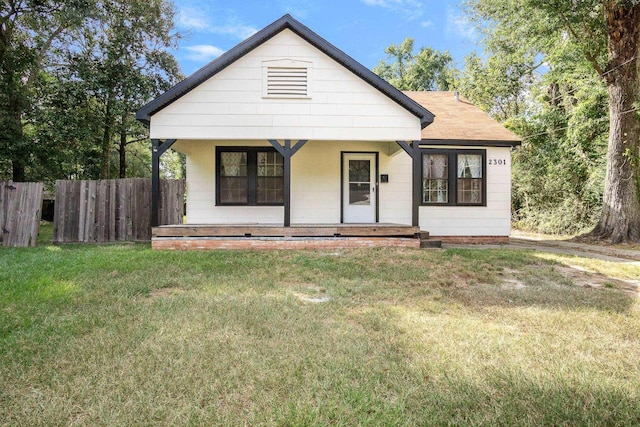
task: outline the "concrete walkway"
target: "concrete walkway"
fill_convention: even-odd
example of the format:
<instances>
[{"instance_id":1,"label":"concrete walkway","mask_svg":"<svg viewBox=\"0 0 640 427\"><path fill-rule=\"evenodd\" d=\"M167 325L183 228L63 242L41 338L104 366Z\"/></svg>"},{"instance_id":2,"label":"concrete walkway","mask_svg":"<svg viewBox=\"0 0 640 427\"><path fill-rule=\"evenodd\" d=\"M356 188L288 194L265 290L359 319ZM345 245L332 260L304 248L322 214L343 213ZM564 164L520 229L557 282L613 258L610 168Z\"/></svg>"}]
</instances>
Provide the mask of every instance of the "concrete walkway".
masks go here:
<instances>
[{"instance_id":1,"label":"concrete walkway","mask_svg":"<svg viewBox=\"0 0 640 427\"><path fill-rule=\"evenodd\" d=\"M640 251L636 250L615 248L609 246L572 242L561 240L548 240L525 236L518 235L517 237L510 237L510 243L507 245L461 245L447 244L442 246L445 248L452 248L459 247L480 249L481 248L509 248L509 247L544 251L578 256L616 262L628 262L640 264Z\"/></svg>"}]
</instances>

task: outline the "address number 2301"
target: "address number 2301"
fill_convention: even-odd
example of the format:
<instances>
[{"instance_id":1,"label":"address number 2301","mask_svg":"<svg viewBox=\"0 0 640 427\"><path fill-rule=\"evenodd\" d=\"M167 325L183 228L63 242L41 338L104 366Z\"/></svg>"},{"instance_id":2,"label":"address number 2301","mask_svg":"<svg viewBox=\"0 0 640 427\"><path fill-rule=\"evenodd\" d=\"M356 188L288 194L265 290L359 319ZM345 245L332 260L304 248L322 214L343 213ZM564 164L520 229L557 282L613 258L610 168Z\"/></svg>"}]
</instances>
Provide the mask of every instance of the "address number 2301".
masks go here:
<instances>
[{"instance_id":1,"label":"address number 2301","mask_svg":"<svg viewBox=\"0 0 640 427\"><path fill-rule=\"evenodd\" d=\"M507 163L508 162L504 159L488 159L488 165L491 166L505 166Z\"/></svg>"}]
</instances>

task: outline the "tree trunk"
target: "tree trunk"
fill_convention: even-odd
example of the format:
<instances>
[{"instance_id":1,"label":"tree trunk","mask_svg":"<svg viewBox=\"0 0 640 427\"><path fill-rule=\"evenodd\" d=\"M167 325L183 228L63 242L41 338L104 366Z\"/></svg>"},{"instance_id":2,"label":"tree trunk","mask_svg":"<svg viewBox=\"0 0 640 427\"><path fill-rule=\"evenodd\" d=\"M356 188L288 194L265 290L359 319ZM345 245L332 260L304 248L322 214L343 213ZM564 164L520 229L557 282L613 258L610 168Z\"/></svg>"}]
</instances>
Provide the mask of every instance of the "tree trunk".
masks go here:
<instances>
[{"instance_id":1,"label":"tree trunk","mask_svg":"<svg viewBox=\"0 0 640 427\"><path fill-rule=\"evenodd\" d=\"M12 178L14 182L24 182L26 179L25 165L29 157L27 148L24 143L24 132L22 120L23 104L21 97L16 88L12 88L9 95L8 110L8 122L10 123L4 131L8 133L12 141L12 148L10 151L12 166Z\"/></svg>"},{"instance_id":2,"label":"tree trunk","mask_svg":"<svg viewBox=\"0 0 640 427\"><path fill-rule=\"evenodd\" d=\"M126 161L127 134L127 133L123 123L120 133L120 141L118 149L119 153L119 178L123 179L126 178L126 172L127 168Z\"/></svg>"},{"instance_id":3,"label":"tree trunk","mask_svg":"<svg viewBox=\"0 0 640 427\"><path fill-rule=\"evenodd\" d=\"M111 116L111 94L108 94L107 96L105 108L105 118L103 131L102 146L102 156L101 175L101 179L109 179L110 159L111 144L112 130L113 126L112 125L113 120Z\"/></svg>"},{"instance_id":4,"label":"tree trunk","mask_svg":"<svg viewBox=\"0 0 640 427\"><path fill-rule=\"evenodd\" d=\"M638 62L635 57L638 53L640 32L640 5L633 5L631 1L621 2L609 0L605 2L605 14L608 30L608 44L609 64L604 74L608 86L610 111L610 125L602 215L592 234L596 237L616 243L627 241L640 241L640 207L638 189L640 123L637 118L635 110L638 97Z\"/></svg>"},{"instance_id":5,"label":"tree trunk","mask_svg":"<svg viewBox=\"0 0 640 427\"><path fill-rule=\"evenodd\" d=\"M25 170L25 166L23 162L22 161L18 159L14 159L13 161L12 159L12 180L15 182L24 182L26 178Z\"/></svg>"}]
</instances>

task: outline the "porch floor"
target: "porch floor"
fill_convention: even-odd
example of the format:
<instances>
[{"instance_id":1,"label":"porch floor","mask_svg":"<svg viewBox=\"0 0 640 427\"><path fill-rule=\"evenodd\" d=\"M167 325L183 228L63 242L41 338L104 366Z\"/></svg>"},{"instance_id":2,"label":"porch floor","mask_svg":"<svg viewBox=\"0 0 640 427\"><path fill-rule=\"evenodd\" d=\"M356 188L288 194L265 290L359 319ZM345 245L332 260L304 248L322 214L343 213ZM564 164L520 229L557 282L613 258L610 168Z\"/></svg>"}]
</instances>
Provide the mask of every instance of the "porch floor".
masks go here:
<instances>
[{"instance_id":1,"label":"porch floor","mask_svg":"<svg viewBox=\"0 0 640 427\"><path fill-rule=\"evenodd\" d=\"M175 238L239 237L275 237L286 238L309 237L408 237L414 238L420 235L420 227L390 223L356 224L294 224L289 227L285 227L281 224L250 224L193 224L165 225L152 228L152 239Z\"/></svg>"}]
</instances>

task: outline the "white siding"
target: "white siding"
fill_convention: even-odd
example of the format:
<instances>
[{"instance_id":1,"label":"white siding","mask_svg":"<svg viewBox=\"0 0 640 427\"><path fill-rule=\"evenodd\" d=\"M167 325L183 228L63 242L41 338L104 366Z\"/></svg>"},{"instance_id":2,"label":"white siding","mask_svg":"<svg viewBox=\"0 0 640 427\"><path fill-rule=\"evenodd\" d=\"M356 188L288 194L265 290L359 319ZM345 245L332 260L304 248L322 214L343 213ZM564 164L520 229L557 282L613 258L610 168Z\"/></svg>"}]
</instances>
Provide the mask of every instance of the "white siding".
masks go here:
<instances>
[{"instance_id":1,"label":"white siding","mask_svg":"<svg viewBox=\"0 0 640 427\"><path fill-rule=\"evenodd\" d=\"M376 142L358 142L310 141L292 158L291 223L318 224L340 222L341 167L341 151L364 152L379 152L379 172L390 176L389 183L380 184L378 195L380 199L379 222L411 224L411 161L405 153L392 157L387 156L388 144ZM187 158L187 223L193 224L210 223L282 223L284 214L283 207L233 206L215 206L215 145L232 146L271 146L263 142L255 141L213 142L203 141L181 141L181 148L190 153Z\"/></svg>"},{"instance_id":2,"label":"white siding","mask_svg":"<svg viewBox=\"0 0 640 427\"><path fill-rule=\"evenodd\" d=\"M379 174L389 174L389 183L379 183L379 222L386 223L411 224L412 208L412 165L409 156L403 152L388 156L389 144L375 142L309 141L292 159L291 220L293 224L340 223L341 152L379 152ZM488 165L486 173L487 179L487 207L440 207L420 206L420 225L422 230L428 231L434 236L506 236L510 235L511 167L510 148L487 148L487 159L501 159L506 161L506 165ZM261 141L212 142L208 141L181 141L181 148L189 153L187 160L187 222L191 224L212 223L270 223L281 224L283 220L283 207L227 207L215 206L215 145L236 146L271 146Z\"/></svg>"},{"instance_id":3,"label":"white siding","mask_svg":"<svg viewBox=\"0 0 640 427\"><path fill-rule=\"evenodd\" d=\"M225 140L303 139L332 141L387 141L420 139L420 123L418 118L289 30L285 30L266 42L151 117L151 138L161 138ZM290 59L312 63L309 83L313 88L310 99L280 98L263 98L263 62L281 59Z\"/></svg>"},{"instance_id":4,"label":"white siding","mask_svg":"<svg viewBox=\"0 0 640 427\"><path fill-rule=\"evenodd\" d=\"M508 236L510 232L511 210L511 153L510 148L497 148L489 147L487 151L487 206L480 207L432 206L421 206L419 219L421 230L429 231L432 236ZM504 165L495 165L489 161L494 159L506 161Z\"/></svg>"}]
</instances>

